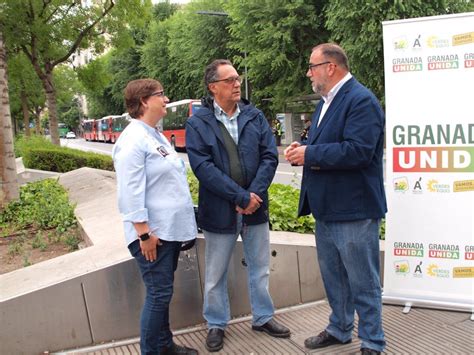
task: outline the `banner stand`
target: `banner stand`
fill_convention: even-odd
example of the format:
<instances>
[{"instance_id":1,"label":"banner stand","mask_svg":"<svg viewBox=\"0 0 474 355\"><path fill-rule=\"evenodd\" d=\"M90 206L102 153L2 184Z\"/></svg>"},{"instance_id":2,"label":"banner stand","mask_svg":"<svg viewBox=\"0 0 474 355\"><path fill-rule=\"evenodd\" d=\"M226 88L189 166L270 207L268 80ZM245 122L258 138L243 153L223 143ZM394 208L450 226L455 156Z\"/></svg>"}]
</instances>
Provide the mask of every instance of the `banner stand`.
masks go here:
<instances>
[{"instance_id":1,"label":"banner stand","mask_svg":"<svg viewBox=\"0 0 474 355\"><path fill-rule=\"evenodd\" d=\"M419 18L383 22L384 65L386 108L386 190L388 209L386 220L383 302L405 306L405 313L412 307L424 307L474 313L474 112L473 108L474 58L474 12L467 13Z\"/></svg>"},{"instance_id":2,"label":"banner stand","mask_svg":"<svg viewBox=\"0 0 474 355\"><path fill-rule=\"evenodd\" d=\"M474 321L474 308L472 304L466 303L455 303L448 300L444 301L440 300L431 300L415 298L411 298L405 297L401 295L399 296L394 295L392 296L381 296L384 304L396 305L405 306L403 313L408 313L411 308L414 307L436 309L455 311L465 312L472 313L471 320Z\"/></svg>"}]
</instances>

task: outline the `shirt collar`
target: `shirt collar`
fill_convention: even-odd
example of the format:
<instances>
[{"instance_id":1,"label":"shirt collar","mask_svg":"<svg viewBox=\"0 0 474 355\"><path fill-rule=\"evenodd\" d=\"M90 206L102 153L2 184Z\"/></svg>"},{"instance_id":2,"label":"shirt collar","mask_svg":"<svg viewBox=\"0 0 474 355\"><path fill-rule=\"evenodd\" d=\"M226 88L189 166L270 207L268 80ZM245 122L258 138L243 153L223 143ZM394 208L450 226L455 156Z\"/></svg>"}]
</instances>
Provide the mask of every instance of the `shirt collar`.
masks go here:
<instances>
[{"instance_id":1,"label":"shirt collar","mask_svg":"<svg viewBox=\"0 0 474 355\"><path fill-rule=\"evenodd\" d=\"M150 126L144 122L139 119L134 119L130 122L136 122L135 124L141 125L143 127L149 132L153 132L157 131L157 128L154 128Z\"/></svg>"},{"instance_id":2,"label":"shirt collar","mask_svg":"<svg viewBox=\"0 0 474 355\"><path fill-rule=\"evenodd\" d=\"M237 105L236 111L234 113L230 118L223 109L217 104L216 100L213 100L214 109L215 115L221 116L228 117L229 120L231 120L237 117L240 113L240 108L238 104Z\"/></svg>"},{"instance_id":3,"label":"shirt collar","mask_svg":"<svg viewBox=\"0 0 474 355\"><path fill-rule=\"evenodd\" d=\"M322 100L323 99L325 103L330 103L332 100L336 95L340 89L346 82L352 78L352 76L350 72L348 72L328 93L326 96L322 96Z\"/></svg>"}]
</instances>

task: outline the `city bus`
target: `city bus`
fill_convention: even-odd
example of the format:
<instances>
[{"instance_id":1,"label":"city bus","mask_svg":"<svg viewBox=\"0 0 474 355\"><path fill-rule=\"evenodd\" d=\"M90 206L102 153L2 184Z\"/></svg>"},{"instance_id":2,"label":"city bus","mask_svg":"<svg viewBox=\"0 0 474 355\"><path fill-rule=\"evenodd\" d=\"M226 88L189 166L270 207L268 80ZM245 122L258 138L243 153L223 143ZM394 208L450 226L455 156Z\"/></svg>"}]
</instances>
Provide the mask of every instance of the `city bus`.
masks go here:
<instances>
[{"instance_id":1,"label":"city bus","mask_svg":"<svg viewBox=\"0 0 474 355\"><path fill-rule=\"evenodd\" d=\"M201 104L200 100L185 99L167 104L167 114L158 124L159 128L175 149L183 149L186 147L185 136L185 124L187 119L192 116L195 111L200 108Z\"/></svg>"},{"instance_id":2,"label":"city bus","mask_svg":"<svg viewBox=\"0 0 474 355\"><path fill-rule=\"evenodd\" d=\"M118 138L130 121L130 116L126 113L120 115L116 115L104 116L103 118L99 119L84 120L83 123L84 139L88 141L100 141L106 143L108 142L115 143Z\"/></svg>"},{"instance_id":3,"label":"city bus","mask_svg":"<svg viewBox=\"0 0 474 355\"><path fill-rule=\"evenodd\" d=\"M96 141L97 139L97 120L91 119L87 120L82 121L83 134L83 138L87 141Z\"/></svg>"},{"instance_id":4,"label":"city bus","mask_svg":"<svg viewBox=\"0 0 474 355\"><path fill-rule=\"evenodd\" d=\"M69 130L65 123L58 123L58 133L60 138L65 138L67 133Z\"/></svg>"},{"instance_id":5,"label":"city bus","mask_svg":"<svg viewBox=\"0 0 474 355\"><path fill-rule=\"evenodd\" d=\"M112 119L112 124L110 136L109 140L111 143L115 143L120 135L128 124L130 123L131 119L131 118L128 113L124 113L123 115L117 116Z\"/></svg>"}]
</instances>

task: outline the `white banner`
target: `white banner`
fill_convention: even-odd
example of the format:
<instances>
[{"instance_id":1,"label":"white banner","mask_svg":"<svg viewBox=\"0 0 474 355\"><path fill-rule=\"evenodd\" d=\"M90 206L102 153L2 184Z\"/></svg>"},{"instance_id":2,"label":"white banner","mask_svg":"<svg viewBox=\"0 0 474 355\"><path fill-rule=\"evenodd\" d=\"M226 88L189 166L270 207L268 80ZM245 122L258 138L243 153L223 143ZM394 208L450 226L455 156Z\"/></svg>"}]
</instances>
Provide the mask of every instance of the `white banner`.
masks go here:
<instances>
[{"instance_id":1,"label":"white banner","mask_svg":"<svg viewBox=\"0 0 474 355\"><path fill-rule=\"evenodd\" d=\"M386 227L384 280L384 301L442 308L472 310L474 306L474 13L383 22L383 30L385 67L387 159L386 169L386 187L389 212L387 216Z\"/></svg>"}]
</instances>

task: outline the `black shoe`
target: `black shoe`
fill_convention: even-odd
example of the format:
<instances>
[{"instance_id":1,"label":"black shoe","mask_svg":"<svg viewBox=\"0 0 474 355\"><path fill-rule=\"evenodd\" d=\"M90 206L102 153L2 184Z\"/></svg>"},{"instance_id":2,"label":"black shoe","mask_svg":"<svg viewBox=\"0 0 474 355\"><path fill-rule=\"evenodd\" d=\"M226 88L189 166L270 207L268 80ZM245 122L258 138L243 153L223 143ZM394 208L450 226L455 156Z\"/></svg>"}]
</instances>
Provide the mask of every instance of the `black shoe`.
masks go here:
<instances>
[{"instance_id":1,"label":"black shoe","mask_svg":"<svg viewBox=\"0 0 474 355\"><path fill-rule=\"evenodd\" d=\"M210 352L215 352L221 350L223 347L224 330L223 329L215 328L211 328L208 333L205 346L206 346L206 349Z\"/></svg>"},{"instance_id":2,"label":"black shoe","mask_svg":"<svg viewBox=\"0 0 474 355\"><path fill-rule=\"evenodd\" d=\"M197 355L198 351L194 349L179 345L173 342L171 346L162 350L160 354L167 355Z\"/></svg>"},{"instance_id":3,"label":"black shoe","mask_svg":"<svg viewBox=\"0 0 474 355\"><path fill-rule=\"evenodd\" d=\"M325 330L316 336L310 337L305 340L304 344L306 348L313 349L321 348L336 344L346 344L351 343L351 339L345 342L343 342L331 335Z\"/></svg>"},{"instance_id":4,"label":"black shoe","mask_svg":"<svg viewBox=\"0 0 474 355\"><path fill-rule=\"evenodd\" d=\"M364 355L378 355L382 353L380 352L372 349L366 348L361 348L361 354Z\"/></svg>"},{"instance_id":5,"label":"black shoe","mask_svg":"<svg viewBox=\"0 0 474 355\"><path fill-rule=\"evenodd\" d=\"M264 332L270 335L270 336L282 338L286 338L290 337L290 329L279 323L276 320L272 319L271 320L261 326L252 325L252 329L256 331Z\"/></svg>"}]
</instances>

